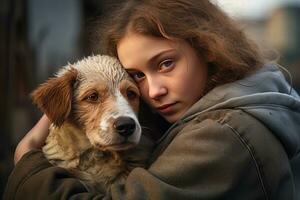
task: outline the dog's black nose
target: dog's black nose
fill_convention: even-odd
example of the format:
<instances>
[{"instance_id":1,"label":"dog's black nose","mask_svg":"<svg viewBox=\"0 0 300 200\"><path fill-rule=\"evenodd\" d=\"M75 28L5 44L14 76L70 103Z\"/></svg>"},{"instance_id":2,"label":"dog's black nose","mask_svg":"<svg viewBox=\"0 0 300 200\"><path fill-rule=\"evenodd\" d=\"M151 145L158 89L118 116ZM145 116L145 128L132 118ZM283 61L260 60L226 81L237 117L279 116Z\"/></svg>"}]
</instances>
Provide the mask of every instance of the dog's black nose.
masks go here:
<instances>
[{"instance_id":1,"label":"dog's black nose","mask_svg":"<svg viewBox=\"0 0 300 200\"><path fill-rule=\"evenodd\" d=\"M135 123L134 119L133 119L129 117L120 117L116 119L114 123L114 127L119 134L125 137L128 137L134 133L136 127L136 123Z\"/></svg>"}]
</instances>

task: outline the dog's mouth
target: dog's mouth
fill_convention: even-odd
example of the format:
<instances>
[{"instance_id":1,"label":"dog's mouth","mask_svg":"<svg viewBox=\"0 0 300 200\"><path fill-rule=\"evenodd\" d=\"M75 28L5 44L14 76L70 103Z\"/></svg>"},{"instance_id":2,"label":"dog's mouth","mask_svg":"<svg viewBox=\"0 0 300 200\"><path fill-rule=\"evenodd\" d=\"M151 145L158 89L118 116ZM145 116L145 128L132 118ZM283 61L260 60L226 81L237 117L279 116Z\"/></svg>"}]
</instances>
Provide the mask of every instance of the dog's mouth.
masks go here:
<instances>
[{"instance_id":1,"label":"dog's mouth","mask_svg":"<svg viewBox=\"0 0 300 200\"><path fill-rule=\"evenodd\" d=\"M103 151L103 150L118 151L124 151L132 148L136 146L138 144L126 141L123 141L125 142L115 144L105 145L107 146L99 145L98 144L97 148Z\"/></svg>"}]
</instances>

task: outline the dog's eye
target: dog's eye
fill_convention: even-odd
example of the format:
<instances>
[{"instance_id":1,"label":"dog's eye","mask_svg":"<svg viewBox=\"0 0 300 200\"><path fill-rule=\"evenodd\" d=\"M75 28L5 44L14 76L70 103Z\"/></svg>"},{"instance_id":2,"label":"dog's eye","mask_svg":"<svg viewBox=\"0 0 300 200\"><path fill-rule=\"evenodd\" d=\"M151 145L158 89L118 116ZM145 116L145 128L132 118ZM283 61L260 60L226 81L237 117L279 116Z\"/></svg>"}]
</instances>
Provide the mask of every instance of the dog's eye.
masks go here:
<instances>
[{"instance_id":1,"label":"dog's eye","mask_svg":"<svg viewBox=\"0 0 300 200\"><path fill-rule=\"evenodd\" d=\"M91 102L95 102L98 101L99 97L98 93L97 92L93 92L93 93L87 96L86 100Z\"/></svg>"},{"instance_id":2,"label":"dog's eye","mask_svg":"<svg viewBox=\"0 0 300 200\"><path fill-rule=\"evenodd\" d=\"M131 90L127 90L127 93L126 94L129 100L133 100L138 97L138 94L135 92Z\"/></svg>"}]
</instances>

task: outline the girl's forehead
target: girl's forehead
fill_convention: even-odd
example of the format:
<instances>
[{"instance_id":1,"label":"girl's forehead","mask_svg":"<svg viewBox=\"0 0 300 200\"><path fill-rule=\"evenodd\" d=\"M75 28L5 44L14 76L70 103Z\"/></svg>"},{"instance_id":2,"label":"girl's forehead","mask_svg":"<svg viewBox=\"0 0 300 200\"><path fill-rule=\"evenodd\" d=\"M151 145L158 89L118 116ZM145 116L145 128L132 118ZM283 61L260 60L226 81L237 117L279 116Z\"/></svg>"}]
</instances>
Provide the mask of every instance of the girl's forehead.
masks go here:
<instances>
[{"instance_id":1,"label":"girl's forehead","mask_svg":"<svg viewBox=\"0 0 300 200\"><path fill-rule=\"evenodd\" d=\"M147 35L135 33L129 33L131 34L127 34L118 42L117 47L117 49L121 47L119 46L124 46L124 44L128 47L132 46L137 47L141 47L146 44L149 47L153 46L153 47L158 45L158 47L166 46L171 46L173 43L173 46L176 42L165 38L152 36L151 35Z\"/></svg>"},{"instance_id":2,"label":"girl's forehead","mask_svg":"<svg viewBox=\"0 0 300 200\"><path fill-rule=\"evenodd\" d=\"M134 65L141 62L147 62L158 56L160 54L167 52L178 51L182 46L184 44L183 41L175 40L171 40L152 36L137 34L128 34L120 40L117 46L117 51L119 59L125 68L130 68Z\"/></svg>"},{"instance_id":3,"label":"girl's forehead","mask_svg":"<svg viewBox=\"0 0 300 200\"><path fill-rule=\"evenodd\" d=\"M164 51L168 51L174 49L174 44L173 46L171 41L165 39L152 37L151 36L137 35L127 35L129 36L125 36L122 40L121 39L117 46L117 50L118 56L121 62L125 67L130 66L136 62L145 61L151 60L152 58L158 54L159 54Z\"/></svg>"}]
</instances>

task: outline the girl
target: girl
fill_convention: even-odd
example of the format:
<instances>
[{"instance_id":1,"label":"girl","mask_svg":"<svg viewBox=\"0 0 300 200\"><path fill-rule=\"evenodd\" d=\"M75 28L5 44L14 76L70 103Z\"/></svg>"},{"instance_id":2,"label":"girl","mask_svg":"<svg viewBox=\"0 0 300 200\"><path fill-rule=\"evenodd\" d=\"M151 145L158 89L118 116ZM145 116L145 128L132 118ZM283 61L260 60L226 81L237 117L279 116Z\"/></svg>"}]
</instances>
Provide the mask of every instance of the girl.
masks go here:
<instances>
[{"instance_id":1,"label":"girl","mask_svg":"<svg viewBox=\"0 0 300 200\"><path fill-rule=\"evenodd\" d=\"M300 98L286 81L275 64L268 64L254 44L246 38L244 34L230 18L208 0L130 0L113 14L112 20L107 23L102 45L104 53L117 57L128 72L135 80L138 85L143 99L153 110L170 123L169 129L159 138L147 169L136 168L129 175L124 185L114 185L111 189L111 199L276 199L296 199L296 169L299 165L300 137ZM99 199L106 198L101 194L96 194L88 191L81 182L73 178L62 169L51 166L38 149L43 143L49 122L44 116L34 129L18 145L15 155L16 167L12 173L6 189L6 199L20 198L36 199L40 198L53 199Z\"/></svg>"}]
</instances>

